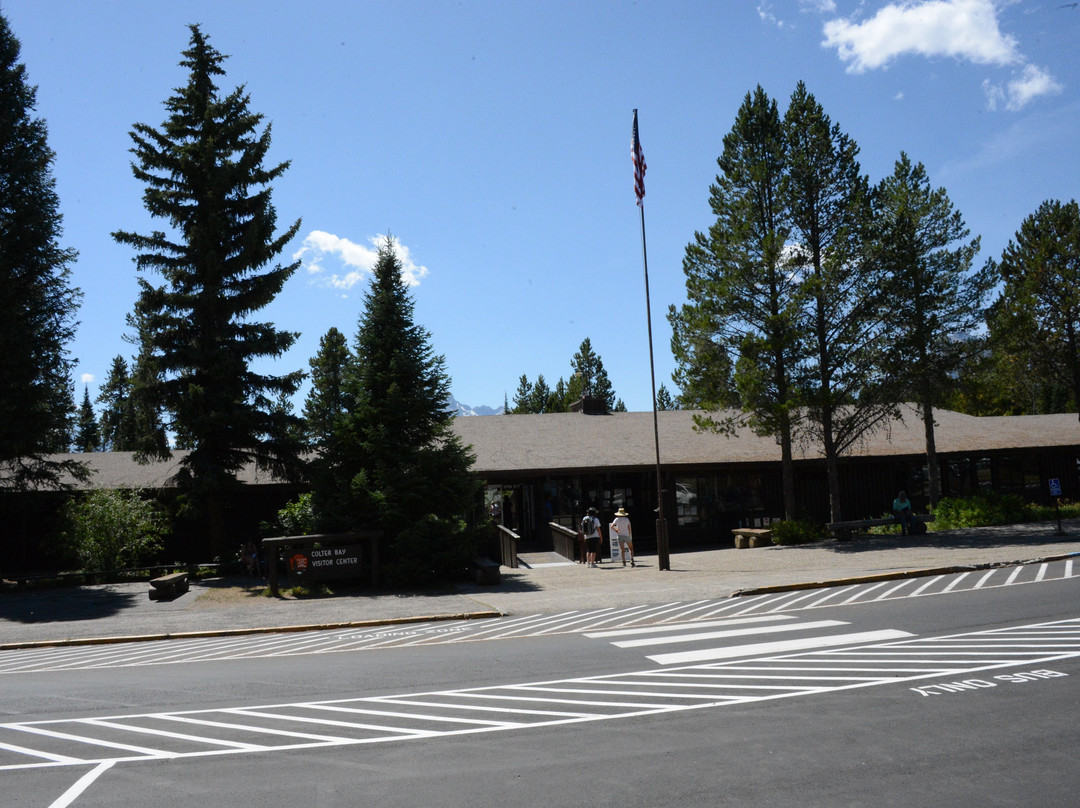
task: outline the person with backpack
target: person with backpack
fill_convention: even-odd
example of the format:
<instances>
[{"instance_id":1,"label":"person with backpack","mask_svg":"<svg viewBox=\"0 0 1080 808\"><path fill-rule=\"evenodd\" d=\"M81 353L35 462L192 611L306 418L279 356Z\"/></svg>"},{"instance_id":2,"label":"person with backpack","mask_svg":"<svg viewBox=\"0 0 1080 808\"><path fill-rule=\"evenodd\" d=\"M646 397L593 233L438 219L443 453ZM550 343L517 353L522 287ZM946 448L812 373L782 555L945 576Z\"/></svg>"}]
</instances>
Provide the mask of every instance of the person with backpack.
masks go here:
<instances>
[{"instance_id":1,"label":"person with backpack","mask_svg":"<svg viewBox=\"0 0 1080 808\"><path fill-rule=\"evenodd\" d=\"M580 528L586 542L586 560L587 566L595 568L598 554L600 539L600 521L597 517L597 508L589 507L586 514L582 519Z\"/></svg>"}]
</instances>

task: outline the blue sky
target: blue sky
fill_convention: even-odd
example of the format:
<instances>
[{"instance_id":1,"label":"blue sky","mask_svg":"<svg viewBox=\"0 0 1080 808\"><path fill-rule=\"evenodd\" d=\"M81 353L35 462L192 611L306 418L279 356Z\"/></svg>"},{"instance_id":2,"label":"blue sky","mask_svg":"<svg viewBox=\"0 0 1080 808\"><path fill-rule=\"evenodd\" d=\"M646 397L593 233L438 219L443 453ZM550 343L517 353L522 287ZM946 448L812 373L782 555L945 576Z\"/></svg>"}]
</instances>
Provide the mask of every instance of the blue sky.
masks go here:
<instances>
[{"instance_id":1,"label":"blue sky","mask_svg":"<svg viewBox=\"0 0 1080 808\"><path fill-rule=\"evenodd\" d=\"M110 232L160 229L141 206L142 187L130 174L129 131L136 121L158 127L167 116L162 102L187 79L178 62L196 22L227 59L223 90L246 84L252 107L274 126L270 161L292 161L272 190L281 228L301 217L301 231L282 257L305 261L264 317L302 335L291 352L266 368L280 373L306 368L330 326L354 336L376 240L390 231L409 261L418 322L431 332L434 349L445 356L455 398L470 405L498 406L513 395L520 377L569 378L571 357L588 336L629 410L652 409L640 215L635 204L630 150L632 111L638 108L641 140L647 162L645 212L656 378L673 389L666 307L686 301L681 258L694 233L709 226L708 191L723 143L745 94L759 84L784 107L801 79L835 122L860 145L862 169L874 183L888 175L901 151L926 165L933 185L944 187L983 247L977 262L996 257L1042 200L1077 197L1080 114L1080 6L1023 0L770 0L661 2L342 0L0 0L38 93L36 113L47 121L64 224L62 244L79 250L72 280L85 294L75 343L77 400L87 382L94 397L115 356L134 353L122 338L137 289L131 249L113 243Z\"/></svg>"}]
</instances>

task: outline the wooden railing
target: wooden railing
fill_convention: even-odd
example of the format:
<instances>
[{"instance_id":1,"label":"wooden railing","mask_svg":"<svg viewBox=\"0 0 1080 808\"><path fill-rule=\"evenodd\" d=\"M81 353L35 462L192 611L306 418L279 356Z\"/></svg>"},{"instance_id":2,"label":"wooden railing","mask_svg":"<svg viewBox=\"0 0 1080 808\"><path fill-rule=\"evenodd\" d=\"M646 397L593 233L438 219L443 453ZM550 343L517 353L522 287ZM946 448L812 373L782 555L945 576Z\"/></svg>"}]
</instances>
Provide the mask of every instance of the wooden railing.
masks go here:
<instances>
[{"instance_id":1,"label":"wooden railing","mask_svg":"<svg viewBox=\"0 0 1080 808\"><path fill-rule=\"evenodd\" d=\"M579 538L579 532L550 521L548 525L554 551L568 559L578 561L584 559L583 551L581 546L583 542Z\"/></svg>"},{"instance_id":2,"label":"wooden railing","mask_svg":"<svg viewBox=\"0 0 1080 808\"><path fill-rule=\"evenodd\" d=\"M500 548L500 561L501 565L509 568L518 568L517 547L517 542L521 539L518 534L502 525L497 525Z\"/></svg>"}]
</instances>

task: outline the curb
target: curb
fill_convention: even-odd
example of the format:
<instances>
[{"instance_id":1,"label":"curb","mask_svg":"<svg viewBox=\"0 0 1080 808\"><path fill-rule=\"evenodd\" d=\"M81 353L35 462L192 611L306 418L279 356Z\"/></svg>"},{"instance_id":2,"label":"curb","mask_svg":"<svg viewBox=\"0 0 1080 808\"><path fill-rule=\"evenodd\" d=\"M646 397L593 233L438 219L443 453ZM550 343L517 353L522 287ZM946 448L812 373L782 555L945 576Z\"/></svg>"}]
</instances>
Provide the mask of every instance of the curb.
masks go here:
<instances>
[{"instance_id":1,"label":"curb","mask_svg":"<svg viewBox=\"0 0 1080 808\"><path fill-rule=\"evenodd\" d=\"M734 591L729 597L739 597L755 595L852 585L956 573L1053 562L1078 557L1080 552L1074 552L1065 554L1034 559L951 566L935 568L927 568L819 581L746 588Z\"/></svg>"},{"instance_id":2,"label":"curb","mask_svg":"<svg viewBox=\"0 0 1080 808\"><path fill-rule=\"evenodd\" d=\"M261 627L118 636L0 643L0 651L33 649L53 647L71 647L155 641L173 639L193 639L275 633L296 633L314 631L385 626L425 622L442 622L456 620L490 619L505 616L502 612L496 611L476 612L379 619L371 620L270 627Z\"/></svg>"}]
</instances>

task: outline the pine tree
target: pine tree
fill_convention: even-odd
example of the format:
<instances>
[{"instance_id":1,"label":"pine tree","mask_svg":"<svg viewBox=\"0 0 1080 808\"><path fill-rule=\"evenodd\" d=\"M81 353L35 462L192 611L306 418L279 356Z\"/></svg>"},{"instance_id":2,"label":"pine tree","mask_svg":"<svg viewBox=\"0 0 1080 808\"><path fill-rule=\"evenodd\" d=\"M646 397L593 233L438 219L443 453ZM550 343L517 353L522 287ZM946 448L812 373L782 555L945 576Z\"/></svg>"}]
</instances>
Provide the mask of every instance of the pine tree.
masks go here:
<instances>
[{"instance_id":1,"label":"pine tree","mask_svg":"<svg viewBox=\"0 0 1080 808\"><path fill-rule=\"evenodd\" d=\"M728 406L741 409L742 417L708 415L694 419L699 427L730 434L738 422L745 420L757 434L775 436L781 448L784 512L787 519L796 518L793 448L794 432L799 419L797 377L803 343L800 319L801 292L797 277L789 271L783 256L791 225L781 194L786 177L785 138L777 105L760 86L746 96L718 159L720 172L710 190L710 206L717 219L707 233L696 233L683 259L689 303L669 312L680 379L696 406L712 412Z\"/></svg>"},{"instance_id":2,"label":"pine tree","mask_svg":"<svg viewBox=\"0 0 1080 808\"><path fill-rule=\"evenodd\" d=\"M253 371L253 360L283 355L298 336L252 318L276 297L299 264L269 266L299 229L299 220L278 236L269 183L283 175L289 164L263 165L270 146L270 126L258 131L264 117L249 110L249 97L242 87L222 96L214 80L224 74L224 56L210 46L198 26L192 26L190 45L180 64L189 71L188 81L165 103L169 114L159 130L139 122L132 129L134 176L145 184L143 203L152 217L166 220L174 231L142 235L118 230L113 238L136 249L138 270L158 272L164 282L158 287L142 276L136 311L143 344L136 384L149 401L161 405L179 445L190 449L178 478L190 505L207 518L212 553L226 552L226 501L240 469L251 462L280 476L291 476L299 468L299 446L293 436L297 418L274 407L276 399L296 392L303 375L300 371L276 377ZM154 453L167 454L158 443Z\"/></svg>"},{"instance_id":3,"label":"pine tree","mask_svg":"<svg viewBox=\"0 0 1080 808\"><path fill-rule=\"evenodd\" d=\"M79 452L91 452L98 451L101 447L101 437L98 423L89 394L88 386L84 386L84 395L78 417L74 443L75 450Z\"/></svg>"},{"instance_id":4,"label":"pine tree","mask_svg":"<svg viewBox=\"0 0 1080 808\"><path fill-rule=\"evenodd\" d=\"M657 392L656 401L658 411L670 411L679 409L678 402L672 396L663 382Z\"/></svg>"},{"instance_id":5,"label":"pine tree","mask_svg":"<svg viewBox=\"0 0 1080 808\"><path fill-rule=\"evenodd\" d=\"M590 339L586 337L582 342L577 353L572 358L571 367L573 372L568 387L569 395L575 400L586 396L604 401L606 411L613 411L616 405L615 393L600 356L593 349Z\"/></svg>"},{"instance_id":6,"label":"pine tree","mask_svg":"<svg viewBox=\"0 0 1080 808\"><path fill-rule=\"evenodd\" d=\"M1075 199L1065 204L1058 200L1048 200L1041 204L1036 212L1025 219L997 262L991 262L990 268L1003 283L1001 295L993 305L990 320L992 339L996 352L1014 356L1023 369L1032 371L1052 388L1056 387L1071 392L1071 407L1080 411L1080 206Z\"/></svg>"},{"instance_id":7,"label":"pine tree","mask_svg":"<svg viewBox=\"0 0 1080 808\"><path fill-rule=\"evenodd\" d=\"M513 407L512 412L516 414L525 414L534 412L531 408L533 404L533 385L528 379L527 375L524 374L520 377L518 386L513 401Z\"/></svg>"},{"instance_id":8,"label":"pine tree","mask_svg":"<svg viewBox=\"0 0 1080 808\"><path fill-rule=\"evenodd\" d=\"M306 435L314 445L321 446L332 436L337 419L350 409L345 392L345 377L352 358L345 335L335 327L331 327L320 340L319 352L310 362L312 386L306 398L303 413Z\"/></svg>"},{"instance_id":9,"label":"pine tree","mask_svg":"<svg viewBox=\"0 0 1080 808\"><path fill-rule=\"evenodd\" d=\"M876 257L891 276L892 290L888 329L892 346L891 376L898 389L894 396L903 399L909 392L920 407L926 441L930 505L936 505L941 491L932 408L942 405L949 390L955 388L959 370L981 343L970 338L983 323L983 303L992 285L992 275L986 271L971 273L972 262L979 249L979 238L968 241L970 233L944 190L932 188L923 164L914 165L903 152L892 173L878 185L874 192Z\"/></svg>"},{"instance_id":10,"label":"pine tree","mask_svg":"<svg viewBox=\"0 0 1080 808\"><path fill-rule=\"evenodd\" d=\"M393 243L389 238L380 247L372 284L365 298L345 387L350 410L340 419L324 453L314 492L323 518L332 529L380 528L385 543L380 554L388 581L433 582L454 576L466 569L477 539L465 520L480 500L481 483L469 474L474 457L452 431L453 413L446 411L450 385L443 357L434 353L429 333L413 321L414 305Z\"/></svg>"},{"instance_id":11,"label":"pine tree","mask_svg":"<svg viewBox=\"0 0 1080 808\"><path fill-rule=\"evenodd\" d=\"M28 83L26 67L18 61L21 49L4 16L0 13L0 347L0 482L10 488L62 486L65 474L84 479L89 475L83 463L50 459L49 453L69 451L75 407L71 390L73 362L66 347L74 337L81 292L71 285L70 265L76 258L75 250L58 246L63 224L51 169L55 156L47 144L47 127L43 119L34 117L36 89Z\"/></svg>"},{"instance_id":12,"label":"pine tree","mask_svg":"<svg viewBox=\"0 0 1080 808\"><path fill-rule=\"evenodd\" d=\"M123 356L119 355L113 358L109 373L99 391L96 401L102 408L99 420L102 448L109 451L135 451L133 428L133 400L131 394L131 382L127 363Z\"/></svg>"},{"instance_id":13,"label":"pine tree","mask_svg":"<svg viewBox=\"0 0 1080 808\"><path fill-rule=\"evenodd\" d=\"M808 335L801 385L807 406L807 428L825 455L831 521L842 520L838 459L864 436L885 422L897 409L883 369L886 345L887 285L883 264L868 254L870 215L868 179L860 173L857 144L833 123L801 81L793 94L784 119L787 172L784 188L784 203L790 217L792 249L787 268L799 277L804 301L803 328Z\"/></svg>"},{"instance_id":14,"label":"pine tree","mask_svg":"<svg viewBox=\"0 0 1080 808\"><path fill-rule=\"evenodd\" d=\"M539 374L532 390L530 406L530 411L536 413L552 412L554 404L553 392L547 383L543 374Z\"/></svg>"}]
</instances>

